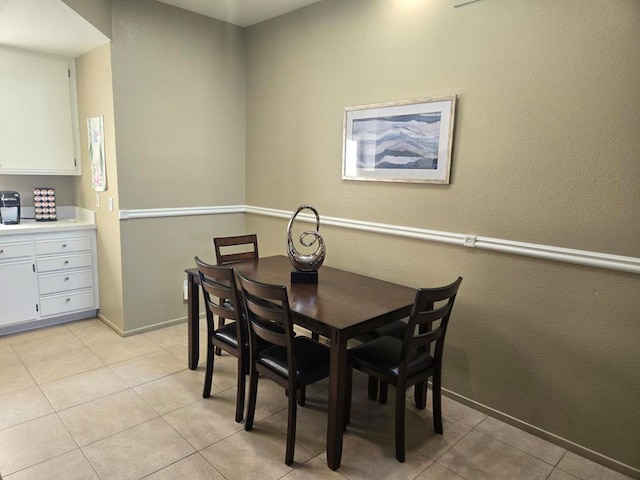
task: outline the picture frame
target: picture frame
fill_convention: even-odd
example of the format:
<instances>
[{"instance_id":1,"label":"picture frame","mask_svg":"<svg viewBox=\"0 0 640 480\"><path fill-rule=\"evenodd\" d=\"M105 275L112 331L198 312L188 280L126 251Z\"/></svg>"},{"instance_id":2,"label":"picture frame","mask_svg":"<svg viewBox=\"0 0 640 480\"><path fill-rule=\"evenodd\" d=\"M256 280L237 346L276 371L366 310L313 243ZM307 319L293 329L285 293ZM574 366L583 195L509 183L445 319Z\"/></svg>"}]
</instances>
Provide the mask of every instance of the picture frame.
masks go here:
<instances>
[{"instance_id":1,"label":"picture frame","mask_svg":"<svg viewBox=\"0 0 640 480\"><path fill-rule=\"evenodd\" d=\"M349 107L345 108L344 121L343 161L342 180L449 184L455 111L456 95L450 95L437 98Z\"/></svg>"}]
</instances>

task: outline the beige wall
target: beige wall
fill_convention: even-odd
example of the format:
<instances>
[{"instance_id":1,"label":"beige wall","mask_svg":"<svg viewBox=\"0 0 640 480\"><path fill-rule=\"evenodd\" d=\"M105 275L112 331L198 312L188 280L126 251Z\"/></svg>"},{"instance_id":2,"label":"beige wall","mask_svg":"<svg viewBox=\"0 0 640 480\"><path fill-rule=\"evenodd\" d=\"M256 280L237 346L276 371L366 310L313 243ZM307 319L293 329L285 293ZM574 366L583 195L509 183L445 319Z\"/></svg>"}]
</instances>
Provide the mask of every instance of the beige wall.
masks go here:
<instances>
[{"instance_id":1,"label":"beige wall","mask_svg":"<svg viewBox=\"0 0 640 480\"><path fill-rule=\"evenodd\" d=\"M116 206L118 202L118 175L115 134L111 65L111 46L107 44L77 59L78 94L82 168L84 173L75 183L76 205L96 211L98 260L99 268L100 316L119 331L124 330L124 321L120 235L120 223L117 210L109 211L108 206L108 198L113 198ZM103 116L107 182L107 191L97 192L92 189L90 160L88 150L87 118ZM100 200L100 206L96 207L96 195Z\"/></svg>"},{"instance_id":2,"label":"beige wall","mask_svg":"<svg viewBox=\"0 0 640 480\"><path fill-rule=\"evenodd\" d=\"M118 144L118 175L119 195L117 209L169 208L243 204L245 197L245 65L243 29L150 0L113 0L113 25L112 61L116 135ZM150 326L186 318L186 309L182 299L184 269L193 265L193 255L200 255L212 261L213 249L211 241L213 236L244 233L244 215L237 214L121 221L121 229L124 299L124 332L131 333Z\"/></svg>"},{"instance_id":3,"label":"beige wall","mask_svg":"<svg viewBox=\"0 0 640 480\"><path fill-rule=\"evenodd\" d=\"M456 9L450 0L411 2L396 0L326 0L307 8L247 29L247 204L293 211L300 203L312 203L322 215L513 240L636 257L640 256L640 161L640 4L634 0L610 2L497 0L476 2ZM461 274L464 278L447 342L444 383L453 392L640 470L640 400L638 325L640 280L637 275L328 227L323 228L328 247L327 264L417 287L441 285ZM341 181L343 111L348 106L440 96L458 94L451 184L446 186ZM259 233L262 253L283 253L286 221L248 215L247 230Z\"/></svg>"},{"instance_id":4,"label":"beige wall","mask_svg":"<svg viewBox=\"0 0 640 480\"><path fill-rule=\"evenodd\" d=\"M26 207L34 207L33 188L40 187L47 187L54 188L56 192L56 197L58 205L65 206L71 206L75 205L74 190L74 177L66 176L34 175L0 175L0 190L5 190L16 191L20 194L21 206Z\"/></svg>"}]
</instances>

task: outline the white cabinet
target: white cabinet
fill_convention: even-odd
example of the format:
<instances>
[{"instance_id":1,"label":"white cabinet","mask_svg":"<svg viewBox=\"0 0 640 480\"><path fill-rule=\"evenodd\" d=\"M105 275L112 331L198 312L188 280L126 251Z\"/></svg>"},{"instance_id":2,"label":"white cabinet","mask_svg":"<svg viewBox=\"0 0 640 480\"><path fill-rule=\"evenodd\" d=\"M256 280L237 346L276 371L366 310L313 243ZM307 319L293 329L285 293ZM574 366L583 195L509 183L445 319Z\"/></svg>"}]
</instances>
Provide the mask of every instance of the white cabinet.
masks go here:
<instances>
[{"instance_id":1,"label":"white cabinet","mask_svg":"<svg viewBox=\"0 0 640 480\"><path fill-rule=\"evenodd\" d=\"M0 139L0 174L75 175L80 175L76 77L74 59L4 47L0 47Z\"/></svg>"},{"instance_id":2,"label":"white cabinet","mask_svg":"<svg viewBox=\"0 0 640 480\"><path fill-rule=\"evenodd\" d=\"M31 241L24 240L22 241L0 241L0 326L18 322L38 319L38 300L35 269Z\"/></svg>"},{"instance_id":3,"label":"white cabinet","mask_svg":"<svg viewBox=\"0 0 640 480\"><path fill-rule=\"evenodd\" d=\"M49 232L0 237L0 335L26 329L94 316L98 308L98 290L96 236L94 229L83 229L55 233Z\"/></svg>"},{"instance_id":4,"label":"white cabinet","mask_svg":"<svg viewBox=\"0 0 640 480\"><path fill-rule=\"evenodd\" d=\"M95 263L95 236L78 232L70 232L53 236L47 236L35 240L35 249L38 278L40 313L42 317L65 314L97 308L97 298L96 285L94 281Z\"/></svg>"}]
</instances>

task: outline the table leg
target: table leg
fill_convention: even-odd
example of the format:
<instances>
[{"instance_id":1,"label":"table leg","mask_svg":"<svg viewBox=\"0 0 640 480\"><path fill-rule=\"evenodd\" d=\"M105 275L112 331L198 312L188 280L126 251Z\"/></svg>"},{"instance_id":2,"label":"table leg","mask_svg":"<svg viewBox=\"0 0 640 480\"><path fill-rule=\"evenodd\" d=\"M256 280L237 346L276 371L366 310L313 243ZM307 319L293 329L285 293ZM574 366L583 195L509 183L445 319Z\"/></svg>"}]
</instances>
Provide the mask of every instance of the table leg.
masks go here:
<instances>
[{"instance_id":1,"label":"table leg","mask_svg":"<svg viewBox=\"0 0 640 480\"><path fill-rule=\"evenodd\" d=\"M344 415L344 410L346 398L346 394L347 342L341 332L335 332L331 337L330 375L328 416L327 439L327 462L330 469L336 470L340 467L342 451Z\"/></svg>"},{"instance_id":2,"label":"table leg","mask_svg":"<svg viewBox=\"0 0 640 480\"><path fill-rule=\"evenodd\" d=\"M188 284L188 368L192 370L196 370L199 360L199 288L197 284L194 280L194 276L190 274L187 274Z\"/></svg>"}]
</instances>

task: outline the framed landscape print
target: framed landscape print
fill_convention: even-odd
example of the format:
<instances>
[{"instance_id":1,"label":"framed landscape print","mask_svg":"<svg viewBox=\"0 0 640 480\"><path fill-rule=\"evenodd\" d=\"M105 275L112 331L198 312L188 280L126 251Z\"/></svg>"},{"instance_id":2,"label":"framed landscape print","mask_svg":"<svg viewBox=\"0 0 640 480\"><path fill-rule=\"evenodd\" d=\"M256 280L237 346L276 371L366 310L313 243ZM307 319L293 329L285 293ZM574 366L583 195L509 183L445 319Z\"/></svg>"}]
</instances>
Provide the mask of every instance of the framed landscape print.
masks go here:
<instances>
[{"instance_id":1,"label":"framed landscape print","mask_svg":"<svg viewBox=\"0 0 640 480\"><path fill-rule=\"evenodd\" d=\"M343 166L342 179L349 180L427 183L449 184L449 179L456 96L454 95L440 98L352 107L345 108L344 125Z\"/></svg>"}]
</instances>

